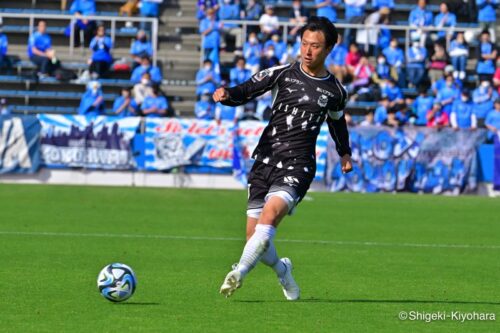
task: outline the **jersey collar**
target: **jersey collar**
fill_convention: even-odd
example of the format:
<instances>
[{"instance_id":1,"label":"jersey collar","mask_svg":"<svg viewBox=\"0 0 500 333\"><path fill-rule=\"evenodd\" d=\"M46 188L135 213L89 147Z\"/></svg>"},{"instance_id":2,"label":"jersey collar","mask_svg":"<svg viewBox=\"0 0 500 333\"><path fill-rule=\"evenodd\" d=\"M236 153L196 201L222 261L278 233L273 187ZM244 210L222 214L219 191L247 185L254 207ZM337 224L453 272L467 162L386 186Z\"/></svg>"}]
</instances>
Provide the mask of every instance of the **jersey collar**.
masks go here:
<instances>
[{"instance_id":1,"label":"jersey collar","mask_svg":"<svg viewBox=\"0 0 500 333\"><path fill-rule=\"evenodd\" d=\"M299 67L301 72L306 76L309 78L316 80L326 80L330 78L331 74L327 71L328 75L323 77L315 77L308 74L304 71L302 67L302 63L300 62L298 62Z\"/></svg>"}]
</instances>

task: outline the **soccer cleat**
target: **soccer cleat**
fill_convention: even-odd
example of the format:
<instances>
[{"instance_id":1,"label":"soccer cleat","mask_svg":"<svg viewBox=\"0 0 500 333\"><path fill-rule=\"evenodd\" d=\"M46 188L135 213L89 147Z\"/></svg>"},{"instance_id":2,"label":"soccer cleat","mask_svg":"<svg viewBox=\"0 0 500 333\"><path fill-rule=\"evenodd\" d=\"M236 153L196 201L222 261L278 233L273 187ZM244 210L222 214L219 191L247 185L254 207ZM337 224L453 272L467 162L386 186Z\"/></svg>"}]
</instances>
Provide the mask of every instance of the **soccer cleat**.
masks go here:
<instances>
[{"instance_id":1,"label":"soccer cleat","mask_svg":"<svg viewBox=\"0 0 500 333\"><path fill-rule=\"evenodd\" d=\"M220 289L220 293L226 297L227 298L231 296L234 292L236 289L240 288L242 284L241 277L241 273L237 270L232 270L232 271L228 273Z\"/></svg>"},{"instance_id":2,"label":"soccer cleat","mask_svg":"<svg viewBox=\"0 0 500 333\"><path fill-rule=\"evenodd\" d=\"M283 289L283 292L287 300L298 300L300 297L300 289L294 279L292 275L293 266L289 258L283 258L279 260L285 265L286 269L285 273L283 277L279 277L279 281Z\"/></svg>"}]
</instances>

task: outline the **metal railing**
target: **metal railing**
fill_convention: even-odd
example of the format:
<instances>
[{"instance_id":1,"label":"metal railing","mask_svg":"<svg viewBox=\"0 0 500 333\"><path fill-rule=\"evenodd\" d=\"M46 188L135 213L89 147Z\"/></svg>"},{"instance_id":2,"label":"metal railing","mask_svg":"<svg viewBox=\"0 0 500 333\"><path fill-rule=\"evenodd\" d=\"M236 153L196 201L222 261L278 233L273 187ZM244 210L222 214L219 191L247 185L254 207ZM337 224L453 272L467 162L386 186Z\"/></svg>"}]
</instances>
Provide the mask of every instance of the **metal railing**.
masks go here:
<instances>
[{"instance_id":1,"label":"metal railing","mask_svg":"<svg viewBox=\"0 0 500 333\"><path fill-rule=\"evenodd\" d=\"M150 23L152 28L150 41L151 40L153 51L153 57L152 61L156 65L157 60L158 38L158 18L129 17L113 16L101 16L91 15L78 18L74 15L62 14L27 13L0 13L0 18L6 18L25 19L29 20L29 36L31 36L35 28L35 20L59 20L68 21L70 26L69 47L69 56L73 56L75 47L74 41L75 33L75 29L74 29L76 21L80 19L85 19L95 21L101 21L110 22L111 38L114 44L116 37L116 22L131 22L138 23L143 22Z\"/></svg>"}]
</instances>

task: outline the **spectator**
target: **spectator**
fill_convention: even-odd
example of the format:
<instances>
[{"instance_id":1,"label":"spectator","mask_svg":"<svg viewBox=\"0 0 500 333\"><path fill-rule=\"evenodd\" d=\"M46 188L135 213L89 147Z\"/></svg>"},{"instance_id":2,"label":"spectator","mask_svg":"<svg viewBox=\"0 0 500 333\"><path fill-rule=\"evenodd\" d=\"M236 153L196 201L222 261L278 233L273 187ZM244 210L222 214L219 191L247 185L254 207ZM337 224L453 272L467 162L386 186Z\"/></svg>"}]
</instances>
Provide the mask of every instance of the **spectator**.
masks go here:
<instances>
[{"instance_id":1,"label":"spectator","mask_svg":"<svg viewBox=\"0 0 500 333\"><path fill-rule=\"evenodd\" d=\"M320 17L325 17L331 21L333 23L337 21L337 15L336 8L340 5L341 1L339 0L315 0L316 15Z\"/></svg>"},{"instance_id":2,"label":"spectator","mask_svg":"<svg viewBox=\"0 0 500 333\"><path fill-rule=\"evenodd\" d=\"M456 86L452 75L448 75L446 78L446 85L439 90L437 94L436 99L441 105L441 110L448 115L450 114L453 103L460 95L460 90Z\"/></svg>"},{"instance_id":3,"label":"spectator","mask_svg":"<svg viewBox=\"0 0 500 333\"><path fill-rule=\"evenodd\" d=\"M369 111L365 116L363 120L364 121L361 121L359 125L362 126L370 126L375 125L374 118L374 113L373 111Z\"/></svg>"},{"instance_id":4,"label":"spectator","mask_svg":"<svg viewBox=\"0 0 500 333\"><path fill-rule=\"evenodd\" d=\"M146 72L144 72L141 77L141 78L140 82L134 85L133 90L133 94L135 103L135 105L136 103L138 110L146 97L152 94L152 85L150 73Z\"/></svg>"},{"instance_id":5,"label":"spectator","mask_svg":"<svg viewBox=\"0 0 500 333\"><path fill-rule=\"evenodd\" d=\"M346 58L348 53L347 49L342 42L342 35L339 35L338 43L336 44L327 58L325 64L331 73L333 73L335 76L341 83L344 82L344 79L347 74Z\"/></svg>"},{"instance_id":6,"label":"spectator","mask_svg":"<svg viewBox=\"0 0 500 333\"><path fill-rule=\"evenodd\" d=\"M373 79L374 82L380 86L384 84L386 80L392 79L396 80L397 78L397 73L390 68L384 55L383 54L379 54L377 58L377 63L375 67L375 73Z\"/></svg>"},{"instance_id":7,"label":"spectator","mask_svg":"<svg viewBox=\"0 0 500 333\"><path fill-rule=\"evenodd\" d=\"M265 50L262 56L261 57L259 65L260 69L261 70L262 70L273 67L279 65L279 60L276 56L273 43L272 45L271 43Z\"/></svg>"},{"instance_id":8,"label":"spectator","mask_svg":"<svg viewBox=\"0 0 500 333\"><path fill-rule=\"evenodd\" d=\"M3 32L3 26L0 22L0 70L5 69L9 72L11 71L12 65L10 60L8 56L7 57L8 47L8 40L7 36Z\"/></svg>"},{"instance_id":9,"label":"spectator","mask_svg":"<svg viewBox=\"0 0 500 333\"><path fill-rule=\"evenodd\" d=\"M449 118L447 113L442 111L441 108L441 104L437 103L436 101L433 105L432 109L429 110L427 114L427 127L439 129L441 128L448 127L449 125Z\"/></svg>"},{"instance_id":10,"label":"spectator","mask_svg":"<svg viewBox=\"0 0 500 333\"><path fill-rule=\"evenodd\" d=\"M28 44L28 56L30 59L37 67L38 74L42 76L52 75L53 71L57 68L58 64L55 56L55 52L52 47L52 42L50 36L46 32L46 25L45 21L39 21L37 27L37 31L32 34L29 39Z\"/></svg>"},{"instance_id":11,"label":"spectator","mask_svg":"<svg viewBox=\"0 0 500 333\"><path fill-rule=\"evenodd\" d=\"M427 113L432 107L434 103L434 97L427 95L427 88L424 86L419 86L419 96L415 100L412 105L412 109L415 120L414 124L417 126L426 126L427 122Z\"/></svg>"},{"instance_id":12,"label":"spectator","mask_svg":"<svg viewBox=\"0 0 500 333\"><path fill-rule=\"evenodd\" d=\"M234 37L235 41L234 47L240 51L242 47L242 30L239 25L235 24L223 23L221 30L223 36L221 48L226 49L228 44L229 36ZM219 12L219 18L222 20L241 20L240 10L240 6L232 0L224 0L220 7ZM233 49L233 46L228 49Z\"/></svg>"},{"instance_id":13,"label":"spectator","mask_svg":"<svg viewBox=\"0 0 500 333\"><path fill-rule=\"evenodd\" d=\"M444 76L435 82L431 85L431 89L435 96L436 94L437 96L438 91L442 88L446 86L446 77L453 74L453 66L451 65L447 65L444 70ZM460 90L462 89L462 83L459 79L455 79L454 82L453 86Z\"/></svg>"},{"instance_id":14,"label":"spectator","mask_svg":"<svg viewBox=\"0 0 500 333\"><path fill-rule=\"evenodd\" d=\"M124 117L135 116L137 109L137 105L131 95L131 89L125 87L121 89L121 96L116 99L113 104L113 113L120 117Z\"/></svg>"},{"instance_id":15,"label":"spectator","mask_svg":"<svg viewBox=\"0 0 500 333\"><path fill-rule=\"evenodd\" d=\"M220 75L215 71L213 67L213 63L209 60L205 60L201 69L199 69L196 75L196 82L197 86L196 91L197 97L204 93L212 94L220 83Z\"/></svg>"},{"instance_id":16,"label":"spectator","mask_svg":"<svg viewBox=\"0 0 500 333\"><path fill-rule=\"evenodd\" d=\"M392 38L389 47L385 48L382 52L386 58L388 63L397 73L398 77L397 81L400 88L405 86L404 63L405 60L403 51L398 47L398 42L396 38Z\"/></svg>"},{"instance_id":17,"label":"spectator","mask_svg":"<svg viewBox=\"0 0 500 333\"><path fill-rule=\"evenodd\" d=\"M208 120L214 119L215 110L214 112L215 105L212 98L210 93L203 93L198 100L195 105L195 115L197 119Z\"/></svg>"},{"instance_id":18,"label":"spectator","mask_svg":"<svg viewBox=\"0 0 500 333\"><path fill-rule=\"evenodd\" d=\"M459 32L454 40L450 43L449 53L454 70L453 73L454 78L457 79L464 80L466 76L466 68L467 58L469 54L467 42L466 44L463 33Z\"/></svg>"},{"instance_id":19,"label":"spectator","mask_svg":"<svg viewBox=\"0 0 500 333\"><path fill-rule=\"evenodd\" d=\"M366 56L362 56L358 64L354 70L354 78L352 83L348 87L349 93L355 93L359 88L363 87L367 87L370 83L371 78L374 73L374 68L370 65Z\"/></svg>"},{"instance_id":20,"label":"spectator","mask_svg":"<svg viewBox=\"0 0 500 333\"><path fill-rule=\"evenodd\" d=\"M309 18L310 14L309 10L303 5L301 0L292 0L292 7L290 10L289 19L290 17L290 22L296 26L290 30L289 35L290 36L289 40L292 41L294 40L301 26L305 24Z\"/></svg>"},{"instance_id":21,"label":"spectator","mask_svg":"<svg viewBox=\"0 0 500 333\"><path fill-rule=\"evenodd\" d=\"M235 68L230 69L230 86L233 87L242 83L250 79L252 74L250 70L246 68L246 63L245 58L241 57L237 57L235 63Z\"/></svg>"},{"instance_id":22,"label":"spectator","mask_svg":"<svg viewBox=\"0 0 500 333\"><path fill-rule=\"evenodd\" d=\"M386 7L379 8L379 10L369 14L363 22L366 28L357 30L356 35L356 42L360 45L364 45L365 47L364 51L372 53L373 52L374 56L378 56L380 50L383 50L389 46L391 38L391 31L386 26L389 22L390 9ZM371 26L377 26L378 29L375 29Z\"/></svg>"},{"instance_id":23,"label":"spectator","mask_svg":"<svg viewBox=\"0 0 500 333\"><path fill-rule=\"evenodd\" d=\"M476 115L478 122L478 127L484 127L484 121L488 113L493 109L494 105L494 101L498 98L498 94L491 85L490 81L482 80L480 86L473 91L472 97L474 104L474 111Z\"/></svg>"},{"instance_id":24,"label":"spectator","mask_svg":"<svg viewBox=\"0 0 500 333\"><path fill-rule=\"evenodd\" d=\"M144 73L149 73L153 84L161 84L163 78L159 67L151 64L151 59L147 56L141 56L141 65L134 69L131 75L131 80L133 84L139 83Z\"/></svg>"},{"instance_id":25,"label":"spectator","mask_svg":"<svg viewBox=\"0 0 500 333\"><path fill-rule=\"evenodd\" d=\"M382 96L387 96L389 102L388 109L389 113L395 113L400 110L405 106L403 95L401 89L397 85L395 79L390 79L382 88Z\"/></svg>"},{"instance_id":26,"label":"spectator","mask_svg":"<svg viewBox=\"0 0 500 333\"><path fill-rule=\"evenodd\" d=\"M378 10L381 8L388 8L391 10L395 9L394 8L394 0L372 0L372 5L373 9Z\"/></svg>"},{"instance_id":27,"label":"spectator","mask_svg":"<svg viewBox=\"0 0 500 333\"><path fill-rule=\"evenodd\" d=\"M495 41L495 33L496 25L495 27L496 17L496 10L499 4L499 0L476 0L476 4L478 8L478 20L481 29L485 30L485 29L489 30L493 41Z\"/></svg>"},{"instance_id":28,"label":"spectator","mask_svg":"<svg viewBox=\"0 0 500 333\"><path fill-rule=\"evenodd\" d=\"M206 17L200 21L199 31L202 36L202 47L204 51L203 59L210 59L214 62L218 63L218 56L220 40L220 32L219 34L220 25L216 18L214 9L210 8L206 10Z\"/></svg>"},{"instance_id":29,"label":"spectator","mask_svg":"<svg viewBox=\"0 0 500 333\"><path fill-rule=\"evenodd\" d=\"M426 9L426 4L427 6L426 0L418 0L417 7L413 9L410 13L408 22L409 21L409 26L419 28L415 31L411 31L411 38L419 38L421 47L425 47L426 43L427 35L427 31L422 30L421 28L426 27L432 26L433 22L433 15L431 11Z\"/></svg>"},{"instance_id":30,"label":"spectator","mask_svg":"<svg viewBox=\"0 0 500 333\"><path fill-rule=\"evenodd\" d=\"M70 8L70 13L76 16L77 20L74 26L74 30L75 46L79 46L81 41L80 32L83 31L83 42L85 46L89 46L90 42L94 36L96 27L95 21L86 19L85 16L90 16L96 14L96 7L95 0L74 0ZM69 36L68 31L66 34Z\"/></svg>"},{"instance_id":31,"label":"spectator","mask_svg":"<svg viewBox=\"0 0 500 333\"><path fill-rule=\"evenodd\" d=\"M125 15L130 17L134 15L138 12L139 8L138 6L140 1L138 0L127 0L125 4L120 7L119 11L119 15L121 16L125 16Z\"/></svg>"},{"instance_id":32,"label":"spectator","mask_svg":"<svg viewBox=\"0 0 500 333\"><path fill-rule=\"evenodd\" d=\"M388 97L384 94L380 99L378 106L375 110L374 115L374 121L375 125L385 125L387 121L388 117L389 101Z\"/></svg>"},{"instance_id":33,"label":"spectator","mask_svg":"<svg viewBox=\"0 0 500 333\"><path fill-rule=\"evenodd\" d=\"M198 10L197 18L201 21L202 20L206 17L206 13L208 9L212 9L216 14L219 8L218 0L198 0L197 4Z\"/></svg>"},{"instance_id":34,"label":"spectator","mask_svg":"<svg viewBox=\"0 0 500 333\"><path fill-rule=\"evenodd\" d=\"M112 45L111 37L105 36L105 27L101 25L97 29L96 36L92 40L90 44L90 48L92 52L92 56L89 62L90 66L89 70L91 74L95 78L99 78L104 77L107 73L113 60L111 53Z\"/></svg>"},{"instance_id":35,"label":"spectator","mask_svg":"<svg viewBox=\"0 0 500 333\"><path fill-rule=\"evenodd\" d=\"M262 40L267 41L272 34L279 32L279 21L278 16L275 15L274 10L274 6L270 5L265 5L265 13L261 17L259 21L260 29L262 36Z\"/></svg>"},{"instance_id":36,"label":"spectator","mask_svg":"<svg viewBox=\"0 0 500 333\"><path fill-rule=\"evenodd\" d=\"M86 91L82 96L79 108L79 114L94 117L101 115L104 111L104 99L100 83L96 81L92 81L88 83Z\"/></svg>"},{"instance_id":37,"label":"spectator","mask_svg":"<svg viewBox=\"0 0 500 333\"><path fill-rule=\"evenodd\" d=\"M136 38L131 45L130 54L133 60L133 69L140 65L141 61L141 57L145 56L151 58L153 55L153 50L151 42L148 40L148 36L144 30L139 30L137 33Z\"/></svg>"},{"instance_id":38,"label":"spectator","mask_svg":"<svg viewBox=\"0 0 500 333\"><path fill-rule=\"evenodd\" d=\"M477 56L478 60L476 70L479 77L480 81L487 80L491 80L495 72L495 66L494 62L497 57L497 51L494 44L490 40L490 35L488 31L484 30L481 34L481 42L478 49Z\"/></svg>"},{"instance_id":39,"label":"spectator","mask_svg":"<svg viewBox=\"0 0 500 333\"><path fill-rule=\"evenodd\" d=\"M454 101L450 115L450 121L451 127L456 130L461 129L477 129L477 119L473 109L473 105L470 101L470 98L468 90L462 90L460 99Z\"/></svg>"},{"instance_id":40,"label":"spectator","mask_svg":"<svg viewBox=\"0 0 500 333\"><path fill-rule=\"evenodd\" d=\"M448 11L448 6L446 2L441 2L439 9L440 13L434 17L434 26L438 28L448 28L456 26L456 15ZM451 38L452 32L444 31L437 31L437 39Z\"/></svg>"},{"instance_id":41,"label":"spectator","mask_svg":"<svg viewBox=\"0 0 500 333\"><path fill-rule=\"evenodd\" d=\"M7 116L11 115L11 111L9 105L8 107L7 101L5 98L1 98L3 99L0 99L0 116Z\"/></svg>"},{"instance_id":42,"label":"spectator","mask_svg":"<svg viewBox=\"0 0 500 333\"><path fill-rule=\"evenodd\" d=\"M443 45L439 43L434 43L434 54L430 57L431 62L430 62L428 74L432 84L434 83L442 78L444 74L444 70L447 65L448 61L448 55Z\"/></svg>"},{"instance_id":43,"label":"spectator","mask_svg":"<svg viewBox=\"0 0 500 333\"><path fill-rule=\"evenodd\" d=\"M367 0L345 0L345 18L347 23L354 24L359 24L363 23L365 8ZM352 28L345 28L344 33L344 37L343 37L345 45L350 45L354 40L354 34Z\"/></svg>"},{"instance_id":44,"label":"spectator","mask_svg":"<svg viewBox=\"0 0 500 333\"><path fill-rule=\"evenodd\" d=\"M144 116L149 117L159 117L167 115L168 107L168 103L165 97L162 95L158 85L154 85L151 90L151 94L146 97L141 105L141 111Z\"/></svg>"},{"instance_id":45,"label":"spectator","mask_svg":"<svg viewBox=\"0 0 500 333\"><path fill-rule=\"evenodd\" d=\"M268 49L269 45L273 45L276 58L278 59L280 64L285 64L287 61L287 44L283 41L281 39L280 35L276 33L272 35L271 39L268 40L264 45L264 49Z\"/></svg>"},{"instance_id":46,"label":"spectator","mask_svg":"<svg viewBox=\"0 0 500 333\"><path fill-rule=\"evenodd\" d=\"M248 42L245 43L243 49L243 55L246 60L247 68L251 70L252 74L258 73L259 69L260 58L262 54L262 46L257 37L257 35L254 31L249 34Z\"/></svg>"},{"instance_id":47,"label":"spectator","mask_svg":"<svg viewBox=\"0 0 500 333\"><path fill-rule=\"evenodd\" d=\"M410 87L415 87L421 84L425 79L425 68L427 56L427 51L424 46L423 48L416 37L414 39L411 46L407 52L407 74Z\"/></svg>"},{"instance_id":48,"label":"spectator","mask_svg":"<svg viewBox=\"0 0 500 333\"><path fill-rule=\"evenodd\" d=\"M244 11L245 15L244 17L246 20L257 21L259 20L262 15L263 11L262 5L257 1L255 0L248 0L247 4Z\"/></svg>"},{"instance_id":49,"label":"spectator","mask_svg":"<svg viewBox=\"0 0 500 333\"><path fill-rule=\"evenodd\" d=\"M355 68L358 64L360 60L361 56L361 53L356 43L352 43L349 48L349 51L346 57L346 61L347 69L349 75L353 76Z\"/></svg>"},{"instance_id":50,"label":"spectator","mask_svg":"<svg viewBox=\"0 0 500 333\"><path fill-rule=\"evenodd\" d=\"M224 105L220 103L217 103L215 107L215 119L219 125L222 121L232 121L236 124L242 114L243 108L242 106L236 107Z\"/></svg>"},{"instance_id":51,"label":"spectator","mask_svg":"<svg viewBox=\"0 0 500 333\"><path fill-rule=\"evenodd\" d=\"M141 0L140 11L140 15L145 18L157 18L159 15L159 6L162 2L164 0ZM151 24L143 20L140 25L142 30L152 31L151 30Z\"/></svg>"},{"instance_id":52,"label":"spectator","mask_svg":"<svg viewBox=\"0 0 500 333\"><path fill-rule=\"evenodd\" d=\"M496 88L497 88L497 91L500 95L500 55L497 59L496 66L496 70L493 79L493 83Z\"/></svg>"},{"instance_id":53,"label":"spectator","mask_svg":"<svg viewBox=\"0 0 500 333\"><path fill-rule=\"evenodd\" d=\"M488 136L490 140L492 139L494 135L500 135L500 97L495 100L494 106L494 110L488 113L487 118L486 116L485 124L486 128L490 131L488 135Z\"/></svg>"}]
</instances>

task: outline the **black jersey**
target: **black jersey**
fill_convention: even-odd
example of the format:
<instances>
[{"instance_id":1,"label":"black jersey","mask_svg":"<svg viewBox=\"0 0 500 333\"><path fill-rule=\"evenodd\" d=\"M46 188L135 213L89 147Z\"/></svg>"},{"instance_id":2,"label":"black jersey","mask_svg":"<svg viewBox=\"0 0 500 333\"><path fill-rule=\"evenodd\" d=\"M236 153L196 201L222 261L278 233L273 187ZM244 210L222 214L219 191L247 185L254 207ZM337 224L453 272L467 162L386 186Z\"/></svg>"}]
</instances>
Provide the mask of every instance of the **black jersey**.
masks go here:
<instances>
[{"instance_id":1,"label":"black jersey","mask_svg":"<svg viewBox=\"0 0 500 333\"><path fill-rule=\"evenodd\" d=\"M333 75L329 74L325 77L320 78L311 76L304 72L299 61L291 64L269 68L256 74L249 80L233 88L228 88L229 98L223 104L233 106L241 105L272 89L272 113L269 123L265 129L252 156L255 160L289 170L300 168L307 172L314 173L316 165L315 154L316 140L322 124L326 117L330 133L335 142L339 155L350 154L349 138L343 110L348 100L347 91Z\"/></svg>"}]
</instances>

